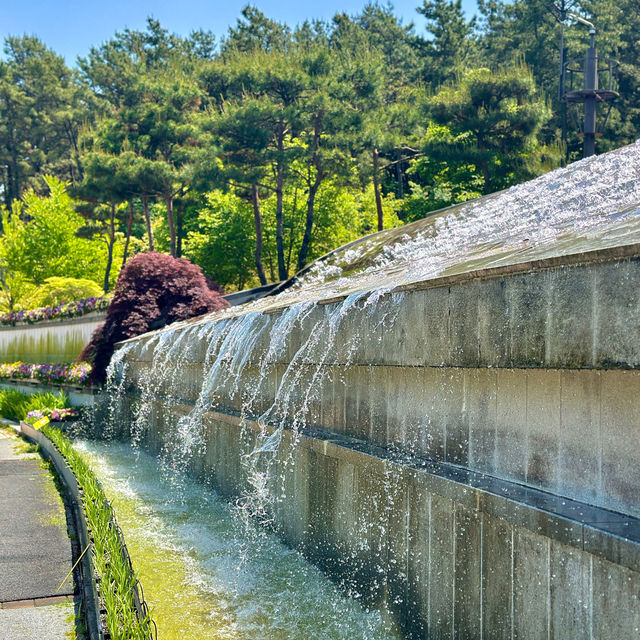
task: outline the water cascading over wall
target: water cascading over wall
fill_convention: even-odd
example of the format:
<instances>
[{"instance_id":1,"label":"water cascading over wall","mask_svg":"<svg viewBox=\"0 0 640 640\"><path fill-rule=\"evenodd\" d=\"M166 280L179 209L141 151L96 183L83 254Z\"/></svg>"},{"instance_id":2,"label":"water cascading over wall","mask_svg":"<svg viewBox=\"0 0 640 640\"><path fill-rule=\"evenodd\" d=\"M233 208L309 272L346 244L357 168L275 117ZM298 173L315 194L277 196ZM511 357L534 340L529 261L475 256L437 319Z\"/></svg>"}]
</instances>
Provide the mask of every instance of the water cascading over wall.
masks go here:
<instances>
[{"instance_id":1,"label":"water cascading over wall","mask_svg":"<svg viewBox=\"0 0 640 640\"><path fill-rule=\"evenodd\" d=\"M640 624L640 467L637 463L640 417L640 145L632 145L402 228L378 234L335 253L311 268L292 288L268 300L178 324L122 344L110 366L116 388L110 400L116 418L112 426L215 485L251 517L262 519L366 603L383 604L410 638L636 638Z\"/></svg>"}]
</instances>

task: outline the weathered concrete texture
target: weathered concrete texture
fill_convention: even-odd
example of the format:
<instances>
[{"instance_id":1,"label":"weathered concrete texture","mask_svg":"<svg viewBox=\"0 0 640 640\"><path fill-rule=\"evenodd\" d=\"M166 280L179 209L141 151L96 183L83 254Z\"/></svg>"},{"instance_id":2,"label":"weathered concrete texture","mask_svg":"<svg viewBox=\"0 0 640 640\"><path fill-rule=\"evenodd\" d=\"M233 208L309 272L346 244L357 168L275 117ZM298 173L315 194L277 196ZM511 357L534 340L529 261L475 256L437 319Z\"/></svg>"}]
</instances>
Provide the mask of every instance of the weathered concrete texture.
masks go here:
<instances>
[{"instance_id":1,"label":"weathered concrete texture","mask_svg":"<svg viewBox=\"0 0 640 640\"><path fill-rule=\"evenodd\" d=\"M327 359L324 341L304 352L301 362L335 364L437 367L458 367L595 369L640 368L640 257L593 264L539 266L527 273L517 273L475 280L450 283L446 288L427 282L414 285L409 290L381 295L374 312L364 310L365 298L354 305L355 314L350 314L338 324L335 342L340 348ZM305 316L301 325L292 326L284 339L286 347L273 356L273 360L286 365L297 355L318 326L340 307L341 301L318 305ZM192 339L180 344L181 358L186 365L203 363L209 345L206 332L201 332L202 343ZM250 363L263 355L269 337L267 332L256 336L256 348L248 354ZM144 337L150 347L136 356L143 361L152 359L154 341ZM286 308L269 312L274 318L282 317ZM199 330L198 325L188 325L183 332Z\"/></svg>"},{"instance_id":2,"label":"weathered concrete texture","mask_svg":"<svg viewBox=\"0 0 640 640\"><path fill-rule=\"evenodd\" d=\"M0 609L0 640L50 640L67 640L75 636L74 603L65 603L56 605L31 607L14 609Z\"/></svg>"},{"instance_id":3,"label":"weathered concrete texture","mask_svg":"<svg viewBox=\"0 0 640 640\"><path fill-rule=\"evenodd\" d=\"M274 417L287 421L298 411L301 394L306 394L307 407L306 424L419 456L455 464L623 512L640 516L640 467L634 462L640 411L640 370L582 370L390 367L324 367L319 375L316 367L300 365L294 379L289 377L291 403L283 403ZM219 403L228 411L240 412L247 400L246 389L253 389L252 410L258 416L270 407L287 368L282 364L258 382L261 371L251 367L244 369L241 383L231 377L215 388ZM202 367L184 367L180 377L169 377L165 385L157 390L159 395L169 395L194 404L202 384ZM131 367L133 377L142 381L152 379L148 364L134 362Z\"/></svg>"},{"instance_id":4,"label":"weathered concrete texture","mask_svg":"<svg viewBox=\"0 0 640 640\"><path fill-rule=\"evenodd\" d=\"M98 326L103 323L106 316L104 313L92 313L82 317L61 321L42 322L31 325L7 326L0 327L0 362L11 362L20 361L38 363L73 362L90 340L93 333Z\"/></svg>"},{"instance_id":5,"label":"weathered concrete texture","mask_svg":"<svg viewBox=\"0 0 640 640\"><path fill-rule=\"evenodd\" d=\"M585 638L615 639L635 637L640 620L640 545L613 535L604 523L588 525L584 521L614 518L635 529L634 535L640 540L638 521L576 503L570 504L538 491L537 497L520 485L492 485L486 476L468 477L454 466L443 471L386 459L354 440L302 436L293 443L291 432L283 432L284 441L275 458L267 456L253 467L242 454L255 447L256 425L218 412L204 415L202 442L191 462L193 472L218 487L229 499L247 494L249 472L269 468L270 511L279 534L366 603L386 606L410 638L566 639ZM156 451L175 439L171 425L191 407L175 405L169 409L156 408L145 440ZM595 533L589 549L585 543L587 529ZM610 561L626 554L626 566Z\"/></svg>"},{"instance_id":6,"label":"weathered concrete texture","mask_svg":"<svg viewBox=\"0 0 640 640\"><path fill-rule=\"evenodd\" d=\"M522 268L411 285L404 290L215 320L139 338L126 354L128 401L138 405L133 432L158 451L167 450L231 499L259 492L279 534L366 602L383 602L412 638L546 638L622 638L638 636L640 569L640 468L636 460L640 407L640 258L618 256L615 250L594 262L552 259ZM257 419L273 428L284 427L283 442L275 453L255 453ZM196 405L204 411L192 414L187 436L178 430L179 419ZM608 584L630 615L619 616L604 587ZM303 428L299 442L293 443L290 428Z\"/></svg>"}]
</instances>

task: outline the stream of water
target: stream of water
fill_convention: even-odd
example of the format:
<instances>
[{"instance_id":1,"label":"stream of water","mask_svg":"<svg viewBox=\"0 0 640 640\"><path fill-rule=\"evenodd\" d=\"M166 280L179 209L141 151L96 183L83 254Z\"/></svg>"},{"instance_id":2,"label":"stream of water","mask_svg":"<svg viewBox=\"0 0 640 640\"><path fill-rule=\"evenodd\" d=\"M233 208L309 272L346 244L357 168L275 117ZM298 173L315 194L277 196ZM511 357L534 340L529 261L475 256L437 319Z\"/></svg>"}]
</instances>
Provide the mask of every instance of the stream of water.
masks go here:
<instances>
[{"instance_id":1,"label":"stream of water","mask_svg":"<svg viewBox=\"0 0 640 640\"><path fill-rule=\"evenodd\" d=\"M168 472L156 458L138 450L130 444L78 441L75 446L82 453L103 483L104 488L115 509L154 619L157 623L161 640L229 639L258 640L357 640L389 640L400 638L379 611L367 611L353 598L343 593L297 552L287 548L272 534L257 526L248 528L245 520L238 518L237 511L214 492L175 471Z\"/></svg>"}]
</instances>

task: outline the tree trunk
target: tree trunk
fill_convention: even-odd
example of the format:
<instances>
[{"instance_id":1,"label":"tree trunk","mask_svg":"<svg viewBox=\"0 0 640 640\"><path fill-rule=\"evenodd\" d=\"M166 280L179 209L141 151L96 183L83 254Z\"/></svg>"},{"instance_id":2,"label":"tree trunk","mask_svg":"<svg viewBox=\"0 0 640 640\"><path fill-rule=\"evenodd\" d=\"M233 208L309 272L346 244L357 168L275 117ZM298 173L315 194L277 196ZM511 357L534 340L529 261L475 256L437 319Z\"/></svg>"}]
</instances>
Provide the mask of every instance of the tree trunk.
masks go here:
<instances>
[{"instance_id":1,"label":"tree trunk","mask_svg":"<svg viewBox=\"0 0 640 640\"><path fill-rule=\"evenodd\" d=\"M176 233L174 217L173 204L173 196L171 195L165 198L166 205L167 211L167 217L170 235L170 253L172 257L176 257Z\"/></svg>"},{"instance_id":2,"label":"tree trunk","mask_svg":"<svg viewBox=\"0 0 640 640\"><path fill-rule=\"evenodd\" d=\"M109 280L111 268L113 260L113 252L115 241L115 210L116 208L115 203L111 202L110 218L109 231L108 250L107 263L105 271L104 288L105 295L109 290Z\"/></svg>"},{"instance_id":3,"label":"tree trunk","mask_svg":"<svg viewBox=\"0 0 640 640\"><path fill-rule=\"evenodd\" d=\"M184 204L182 200L178 200L178 204L176 221L177 225L177 231L176 238L177 242L176 249L176 257L182 257L183 223L183 210Z\"/></svg>"},{"instance_id":4,"label":"tree trunk","mask_svg":"<svg viewBox=\"0 0 640 640\"><path fill-rule=\"evenodd\" d=\"M489 169L487 161L483 157L478 164L482 172L484 183L484 191L483 189L485 195L491 193L491 181L489 173ZM479 151L480 151L482 155L485 151L483 136L476 134L477 143Z\"/></svg>"},{"instance_id":5,"label":"tree trunk","mask_svg":"<svg viewBox=\"0 0 640 640\"><path fill-rule=\"evenodd\" d=\"M131 200L129 203L129 216L127 226L127 231L123 256L122 268L124 268L127 260L131 234L134 211L133 201Z\"/></svg>"},{"instance_id":6,"label":"tree trunk","mask_svg":"<svg viewBox=\"0 0 640 640\"><path fill-rule=\"evenodd\" d=\"M305 224L305 230L301 246L298 254L297 267L296 271L300 271L307 264L307 258L311 245L312 232L314 220L314 208L316 195L324 176L322 164L318 156L318 149L320 141L320 135L319 124L317 121L314 127L313 150L312 161L316 172L314 183L308 182L309 189L307 199L307 208Z\"/></svg>"},{"instance_id":7,"label":"tree trunk","mask_svg":"<svg viewBox=\"0 0 640 640\"><path fill-rule=\"evenodd\" d=\"M404 199L404 181L402 169L402 155L400 151L401 150L397 150L396 157L396 171L397 191L397 195L399 199Z\"/></svg>"},{"instance_id":8,"label":"tree trunk","mask_svg":"<svg viewBox=\"0 0 640 640\"><path fill-rule=\"evenodd\" d=\"M148 204L148 198L145 194L142 197L143 209L147 228L149 247L149 249L152 253L154 250L154 242L153 235Z\"/></svg>"},{"instance_id":9,"label":"tree trunk","mask_svg":"<svg viewBox=\"0 0 640 640\"><path fill-rule=\"evenodd\" d=\"M276 243L277 253L278 275L280 281L288 279L288 274L285 263L284 250L283 227L283 193L284 171L284 164L282 156L284 152L284 142L283 135L279 135L278 146L279 157L277 161L276 174Z\"/></svg>"},{"instance_id":10,"label":"tree trunk","mask_svg":"<svg viewBox=\"0 0 640 640\"><path fill-rule=\"evenodd\" d=\"M307 262L307 257L311 244L312 231L314 220L314 207L316 195L322 180L321 174L317 174L316 180L310 185L307 200L307 208L304 234L301 246L298 254L297 271L303 269Z\"/></svg>"},{"instance_id":11,"label":"tree trunk","mask_svg":"<svg viewBox=\"0 0 640 640\"><path fill-rule=\"evenodd\" d=\"M256 234L256 246L254 254L255 263L258 275L261 285L266 285L267 281L262 262L263 233L262 228L262 223L259 199L258 188L256 184L252 184L252 200L254 212L254 219Z\"/></svg>"},{"instance_id":12,"label":"tree trunk","mask_svg":"<svg viewBox=\"0 0 640 640\"><path fill-rule=\"evenodd\" d=\"M378 231L382 231L384 227L384 219L380 189L379 180L379 153L376 147L373 151L373 181L377 215L377 227Z\"/></svg>"},{"instance_id":13,"label":"tree trunk","mask_svg":"<svg viewBox=\"0 0 640 640\"><path fill-rule=\"evenodd\" d=\"M491 185L489 173L488 166L487 162L485 160L481 160L479 164L483 175L484 183L484 195L491 193Z\"/></svg>"},{"instance_id":14,"label":"tree trunk","mask_svg":"<svg viewBox=\"0 0 640 640\"><path fill-rule=\"evenodd\" d=\"M13 201L19 198L19 191L18 170L16 164L12 159L11 163L6 165L7 177L7 192L5 198L5 203L8 209L11 213Z\"/></svg>"}]
</instances>

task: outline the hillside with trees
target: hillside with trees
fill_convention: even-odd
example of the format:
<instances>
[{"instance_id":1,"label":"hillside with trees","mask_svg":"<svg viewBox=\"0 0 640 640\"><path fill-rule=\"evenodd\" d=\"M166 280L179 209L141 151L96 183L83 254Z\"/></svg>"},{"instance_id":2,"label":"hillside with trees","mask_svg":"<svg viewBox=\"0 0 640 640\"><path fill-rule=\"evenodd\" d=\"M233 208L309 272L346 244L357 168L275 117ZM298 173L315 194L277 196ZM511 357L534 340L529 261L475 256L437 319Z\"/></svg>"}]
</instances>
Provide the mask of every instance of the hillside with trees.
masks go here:
<instances>
[{"instance_id":1,"label":"hillside with trees","mask_svg":"<svg viewBox=\"0 0 640 640\"><path fill-rule=\"evenodd\" d=\"M462 11L460 0L422 0L414 24L403 24L388 5L369 4L357 15L338 14L329 22L308 22L294 27L275 21L249 5L219 43L205 29L180 37L150 18L144 31L124 30L94 48L72 68L35 36L7 37L0 66L0 179L3 210L0 244L0 305L4 310L22 307L41 283L52 277L88 278L109 292L129 258L148 249L188 258L228 291L285 279L322 254L360 236L427 216L434 210L507 187L581 157L579 130L567 124L566 110L558 97L560 26L554 4L541 0L479 0L479 15L470 21ZM597 24L600 58L614 57L620 62L617 88L620 93L596 146L599 152L635 141L640 130L640 14L633 0L582 0L571 8ZM569 57L582 58L586 45L586 29L568 21L563 34Z\"/></svg>"}]
</instances>

